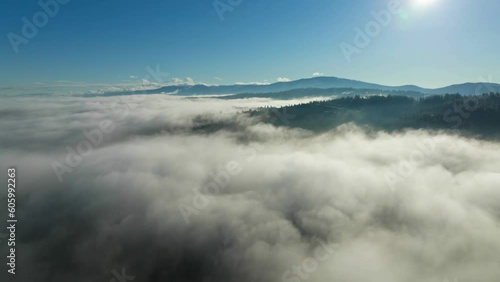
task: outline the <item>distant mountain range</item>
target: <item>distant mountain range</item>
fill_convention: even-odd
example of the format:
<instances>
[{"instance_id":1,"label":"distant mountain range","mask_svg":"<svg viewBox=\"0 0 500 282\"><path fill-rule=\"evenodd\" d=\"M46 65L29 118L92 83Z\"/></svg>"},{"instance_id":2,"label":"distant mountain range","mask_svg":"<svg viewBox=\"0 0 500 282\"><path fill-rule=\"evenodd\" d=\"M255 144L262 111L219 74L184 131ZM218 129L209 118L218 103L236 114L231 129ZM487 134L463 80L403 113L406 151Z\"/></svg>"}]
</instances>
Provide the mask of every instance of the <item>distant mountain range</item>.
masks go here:
<instances>
[{"instance_id":1,"label":"distant mountain range","mask_svg":"<svg viewBox=\"0 0 500 282\"><path fill-rule=\"evenodd\" d=\"M218 95L258 93L275 93L299 89L306 89L310 88L321 89L344 88L381 90L384 91L401 91L416 92L428 95L443 94L454 94L471 95L495 92L500 92L500 84L492 83L468 83L453 85L441 88L433 89L423 88L415 85L395 86L389 86L353 80L334 77L315 77L286 82L281 82L265 85L259 85L255 84L247 85L183 85L167 86L156 89L149 90L122 92L114 92L105 94L106 96L144 94L172 93L172 94L188 96L191 95Z\"/></svg>"}]
</instances>

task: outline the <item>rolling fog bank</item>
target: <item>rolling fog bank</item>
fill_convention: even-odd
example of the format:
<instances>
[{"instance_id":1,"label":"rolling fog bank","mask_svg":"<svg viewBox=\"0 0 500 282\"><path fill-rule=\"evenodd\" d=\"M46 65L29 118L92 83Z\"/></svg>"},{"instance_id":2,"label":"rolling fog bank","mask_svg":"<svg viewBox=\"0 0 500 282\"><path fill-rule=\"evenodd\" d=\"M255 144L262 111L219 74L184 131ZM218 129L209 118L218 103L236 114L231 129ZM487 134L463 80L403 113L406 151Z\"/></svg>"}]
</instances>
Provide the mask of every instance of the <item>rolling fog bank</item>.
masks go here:
<instances>
[{"instance_id":1,"label":"rolling fog bank","mask_svg":"<svg viewBox=\"0 0 500 282\"><path fill-rule=\"evenodd\" d=\"M287 281L391 282L496 281L500 274L500 144L435 130L405 130L394 132L368 130L353 123L345 123L322 133L284 126L302 117L281 111L274 112L275 124L265 123L257 116L241 113L257 107L299 104L307 100L275 101L263 99L230 100L210 99L190 99L161 95L99 98L26 98L4 99L0 107L0 130L5 133L0 141L1 171L15 165L18 171L18 279L24 281L112 281L114 271L132 276L137 281ZM0 250L4 255L8 249L2 243ZM5 202L6 191L0 194Z\"/></svg>"}]
</instances>

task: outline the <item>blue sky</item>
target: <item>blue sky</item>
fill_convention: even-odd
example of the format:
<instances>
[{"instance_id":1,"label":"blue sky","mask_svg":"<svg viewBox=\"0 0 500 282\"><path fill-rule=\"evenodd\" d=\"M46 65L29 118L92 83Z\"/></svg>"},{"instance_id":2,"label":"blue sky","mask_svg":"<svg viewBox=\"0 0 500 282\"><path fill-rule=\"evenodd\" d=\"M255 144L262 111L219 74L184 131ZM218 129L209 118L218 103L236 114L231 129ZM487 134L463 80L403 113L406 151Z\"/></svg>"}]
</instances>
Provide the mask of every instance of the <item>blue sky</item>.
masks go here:
<instances>
[{"instance_id":1,"label":"blue sky","mask_svg":"<svg viewBox=\"0 0 500 282\"><path fill-rule=\"evenodd\" d=\"M231 84L237 82L275 82L279 77L293 80L318 74L356 79L390 85L415 84L426 87L436 87L469 81L485 81L500 82L498 49L500 45L500 0L439 0L427 5L404 1L401 14L393 15L387 26L380 28L367 47L358 48L360 52L351 56L351 62L347 61L340 47L343 42L354 46L355 28L363 30L369 22L374 20L371 11L387 10L389 0L244 0L230 11L225 11L222 22L211 0L145 0L139 1L119 0L73 0L64 5L59 4L59 10L27 43L18 45L19 53L15 53L8 35L12 33L22 36L23 16L31 21L36 13L42 10L37 1L4 0L0 16L0 33L4 34L0 46L0 86L4 89L26 85L86 85L98 87L139 83L148 73L145 68L160 66L161 70L169 73L169 79L190 77L196 82L215 84ZM230 6L232 0L217 0Z\"/></svg>"}]
</instances>

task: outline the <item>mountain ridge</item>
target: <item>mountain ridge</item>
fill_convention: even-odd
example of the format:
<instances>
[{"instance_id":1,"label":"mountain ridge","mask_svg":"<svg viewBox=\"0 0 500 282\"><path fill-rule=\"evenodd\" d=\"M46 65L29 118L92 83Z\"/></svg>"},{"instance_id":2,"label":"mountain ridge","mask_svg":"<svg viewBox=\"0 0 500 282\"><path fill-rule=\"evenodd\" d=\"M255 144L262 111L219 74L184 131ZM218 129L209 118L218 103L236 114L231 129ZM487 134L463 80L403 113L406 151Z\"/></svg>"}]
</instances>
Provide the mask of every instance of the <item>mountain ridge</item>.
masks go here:
<instances>
[{"instance_id":1,"label":"mountain ridge","mask_svg":"<svg viewBox=\"0 0 500 282\"><path fill-rule=\"evenodd\" d=\"M111 92L103 94L106 96L144 94L151 94L168 93L182 96L201 95L224 95L250 93L274 93L299 89L316 88L320 89L341 88L368 89L388 91L407 91L418 92L429 95L450 94L459 94L467 96L493 92L500 92L500 84L484 82L476 83L467 82L460 84L455 84L444 87L434 89L421 87L416 85L390 86L337 77L319 76L321 77L305 78L287 82L279 82L268 84L248 84L218 85L206 85L202 84L188 85L177 85L165 86L155 89L136 91Z\"/></svg>"}]
</instances>

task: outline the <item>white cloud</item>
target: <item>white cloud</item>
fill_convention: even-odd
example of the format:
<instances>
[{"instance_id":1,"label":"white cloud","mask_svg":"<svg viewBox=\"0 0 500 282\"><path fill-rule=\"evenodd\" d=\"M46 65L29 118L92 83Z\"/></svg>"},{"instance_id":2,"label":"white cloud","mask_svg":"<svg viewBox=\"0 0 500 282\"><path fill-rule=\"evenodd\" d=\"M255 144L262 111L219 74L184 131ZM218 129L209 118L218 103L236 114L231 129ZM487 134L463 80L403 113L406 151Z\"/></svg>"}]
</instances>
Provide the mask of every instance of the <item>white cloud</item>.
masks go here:
<instances>
[{"instance_id":1,"label":"white cloud","mask_svg":"<svg viewBox=\"0 0 500 282\"><path fill-rule=\"evenodd\" d=\"M193 79L191 77L187 77L184 79L179 78L175 77L171 79L169 83L165 84L168 86L173 85L193 85L195 84Z\"/></svg>"},{"instance_id":2,"label":"white cloud","mask_svg":"<svg viewBox=\"0 0 500 282\"><path fill-rule=\"evenodd\" d=\"M279 82L288 82L291 80L285 77L278 77L277 80Z\"/></svg>"},{"instance_id":3,"label":"white cloud","mask_svg":"<svg viewBox=\"0 0 500 282\"><path fill-rule=\"evenodd\" d=\"M157 87L161 85L160 84L156 82L151 81L146 79L141 79L143 87L144 86L153 86Z\"/></svg>"},{"instance_id":4,"label":"white cloud","mask_svg":"<svg viewBox=\"0 0 500 282\"><path fill-rule=\"evenodd\" d=\"M182 84L185 82L181 79L179 78L175 78L175 77L171 79L169 84L173 85L177 85Z\"/></svg>"},{"instance_id":5,"label":"white cloud","mask_svg":"<svg viewBox=\"0 0 500 282\"><path fill-rule=\"evenodd\" d=\"M324 74L325 73L316 72L311 75L313 76L323 76Z\"/></svg>"},{"instance_id":6,"label":"white cloud","mask_svg":"<svg viewBox=\"0 0 500 282\"><path fill-rule=\"evenodd\" d=\"M98 95L113 92L121 92L132 91L149 90L159 88L163 86L190 85L198 84L209 85L200 81L196 83L192 77L186 77L185 79L177 78L172 78L160 83L153 78L145 79L149 76L141 77L134 75L129 75L127 80L124 80L120 83L97 83L65 80L51 81L39 81L29 84L12 86L4 90L0 89L0 94L6 92L10 95L18 95L31 94L39 92L48 95L64 95L73 94L77 95L86 94L94 94Z\"/></svg>"},{"instance_id":7,"label":"white cloud","mask_svg":"<svg viewBox=\"0 0 500 282\"><path fill-rule=\"evenodd\" d=\"M500 144L441 133L409 130L401 133L367 132L350 124L323 134L272 126L238 113L242 107L253 107L289 101L190 99L165 95L55 99L49 98L4 99L0 105L2 115L1 132L16 132L0 139L1 171L14 164L24 177L16 198L23 203L24 224L27 228L17 251L23 254L23 270L17 274L22 281L42 281L65 282L77 273L81 281L109 281L110 270L125 267L129 275L163 281L173 277L180 281L281 281L284 273L314 256L318 238L335 243L337 247L328 259L306 267L315 271L289 272L288 281L311 281L390 281L429 282L444 281L448 277L457 277L459 281L497 281L500 273L497 263L500 258L500 190ZM99 139L100 133L103 141L64 175L64 183L59 183L50 164L55 160L65 163L67 145L72 148L87 138ZM418 143L425 139L435 140L436 146L411 168L413 172L392 191L383 175L413 156ZM220 125L229 123L232 129L210 134L199 130L213 121ZM221 167L234 160L242 167L241 174L229 175ZM187 225L179 209L180 203L187 203L195 211ZM100 121L109 121L116 127L109 133L98 132ZM203 270L190 273L185 269Z\"/></svg>"},{"instance_id":8,"label":"white cloud","mask_svg":"<svg viewBox=\"0 0 500 282\"><path fill-rule=\"evenodd\" d=\"M185 83L189 85L193 85L195 84L193 79L191 77L187 77L185 80Z\"/></svg>"},{"instance_id":9,"label":"white cloud","mask_svg":"<svg viewBox=\"0 0 500 282\"><path fill-rule=\"evenodd\" d=\"M236 82L233 84L238 85L269 85L270 83L266 80L262 82Z\"/></svg>"}]
</instances>

